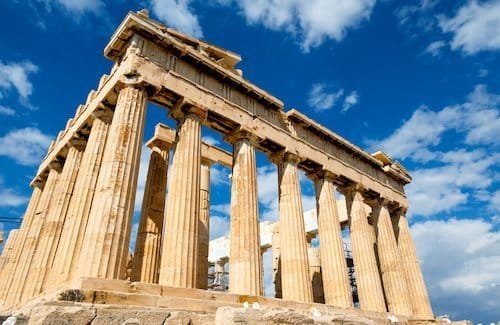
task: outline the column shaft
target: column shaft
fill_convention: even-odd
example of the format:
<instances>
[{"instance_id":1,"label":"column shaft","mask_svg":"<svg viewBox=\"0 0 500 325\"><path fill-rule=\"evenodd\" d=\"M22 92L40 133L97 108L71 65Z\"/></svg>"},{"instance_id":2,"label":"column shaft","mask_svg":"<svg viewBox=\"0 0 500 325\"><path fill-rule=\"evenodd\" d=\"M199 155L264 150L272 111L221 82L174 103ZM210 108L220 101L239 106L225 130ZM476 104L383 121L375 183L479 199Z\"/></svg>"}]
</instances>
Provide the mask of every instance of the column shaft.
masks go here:
<instances>
[{"instance_id":1,"label":"column shaft","mask_svg":"<svg viewBox=\"0 0 500 325\"><path fill-rule=\"evenodd\" d=\"M406 216L400 210L395 221L397 225L396 230L397 242L402 264L403 270L406 277L408 290L413 309L414 315L418 316L433 318L433 313L426 286L422 272L419 263L418 258L411 234Z\"/></svg>"},{"instance_id":2,"label":"column shaft","mask_svg":"<svg viewBox=\"0 0 500 325\"><path fill-rule=\"evenodd\" d=\"M230 258L229 263L230 271L229 292L237 294L258 296L262 293L260 241L257 186L257 178L255 154L255 150L249 139L243 138L235 141L234 145L231 193L230 249Z\"/></svg>"},{"instance_id":3,"label":"column shaft","mask_svg":"<svg viewBox=\"0 0 500 325\"><path fill-rule=\"evenodd\" d=\"M297 163L292 156L285 155L282 162L278 164L279 190L280 237L281 247L281 263L282 295L284 300L294 300L302 302L313 302L312 289L309 273L309 268L307 250L307 244L301 197L301 191L299 181Z\"/></svg>"},{"instance_id":4,"label":"column shaft","mask_svg":"<svg viewBox=\"0 0 500 325\"><path fill-rule=\"evenodd\" d=\"M97 180L101 166L103 155L109 128L112 117L112 111L101 111L97 115L93 122L85 150L82 159L81 168L76 181L73 195L68 210L65 223L56 255L61 259L55 262L51 277L53 283L61 283L74 278L79 260L90 211L96 187Z\"/></svg>"},{"instance_id":5,"label":"column shaft","mask_svg":"<svg viewBox=\"0 0 500 325\"><path fill-rule=\"evenodd\" d=\"M36 252L28 274L29 281L26 282L26 286L23 295L23 300L38 295L45 289L47 277L52 266L66 216L70 200L72 196L75 183L80 166L81 160L83 153L83 145L80 143L74 145L70 145L65 162L49 206L36 247Z\"/></svg>"},{"instance_id":6,"label":"column shaft","mask_svg":"<svg viewBox=\"0 0 500 325\"><path fill-rule=\"evenodd\" d=\"M384 199L381 204L375 207L373 212L374 220L374 227L376 235L377 245L376 243L378 253L383 287L389 312L408 316L412 314L411 306L408 294L408 289L406 285L406 280L402 271L401 262L389 212L386 201Z\"/></svg>"},{"instance_id":7,"label":"column shaft","mask_svg":"<svg viewBox=\"0 0 500 325\"><path fill-rule=\"evenodd\" d=\"M198 230L200 207L201 135L201 117L192 113L187 113L181 120L178 127L177 138L173 159L171 177L167 199L162 251L162 256L159 280L160 284L177 287L195 288L197 281L198 239Z\"/></svg>"},{"instance_id":8,"label":"column shaft","mask_svg":"<svg viewBox=\"0 0 500 325\"><path fill-rule=\"evenodd\" d=\"M12 257L13 250L16 246L19 232L19 229L15 229L11 230L3 248L2 253L0 256L0 272L2 272L5 268L9 261ZM11 276L6 274L5 274L4 276Z\"/></svg>"},{"instance_id":9,"label":"column shaft","mask_svg":"<svg viewBox=\"0 0 500 325\"><path fill-rule=\"evenodd\" d=\"M127 84L119 93L115 110L104 152L88 222L78 268L80 276L120 279L125 279L126 273L132 216L136 190L146 108L146 94L144 90Z\"/></svg>"},{"instance_id":10,"label":"column shaft","mask_svg":"<svg viewBox=\"0 0 500 325\"><path fill-rule=\"evenodd\" d=\"M35 252L36 254L37 243L52 200L55 196L55 190L60 174L60 167L56 165L50 167L50 169L43 191L35 210L32 223L26 236L26 240L24 244L23 250L20 256L18 264L13 275L13 279L6 295L6 306L9 307L13 306L19 302L24 293L26 282L29 282L28 276Z\"/></svg>"},{"instance_id":11,"label":"column shaft","mask_svg":"<svg viewBox=\"0 0 500 325\"><path fill-rule=\"evenodd\" d=\"M210 219L210 163L202 163L201 166L200 200L200 215L198 229L198 251L199 255L198 260L198 273L197 288L203 289L207 289L208 281L208 269L209 265L208 260L209 249Z\"/></svg>"},{"instance_id":12,"label":"column shaft","mask_svg":"<svg viewBox=\"0 0 500 325\"><path fill-rule=\"evenodd\" d=\"M317 210L318 216L318 228L322 266L322 271L325 299L326 304L343 307L352 307L353 302L350 284L348 276L348 272L343 243L333 183L331 179L323 176L316 179L315 183L316 187Z\"/></svg>"},{"instance_id":13,"label":"column shaft","mask_svg":"<svg viewBox=\"0 0 500 325\"><path fill-rule=\"evenodd\" d=\"M18 243L13 250L9 261L0 274L0 305L5 301L8 290L16 274L16 270L19 266L19 262L21 255L24 251L24 249L27 239L27 237L33 223L36 208L42 194L41 184L39 184L33 188L32 195L23 218L23 220L18 235Z\"/></svg>"},{"instance_id":14,"label":"column shaft","mask_svg":"<svg viewBox=\"0 0 500 325\"><path fill-rule=\"evenodd\" d=\"M353 190L346 195L348 214L350 217L350 236L352 247L352 253L355 270L359 301L362 309L383 312L386 310L382 286L376 258L374 243L374 231L368 222L368 214L366 210L363 195L357 190Z\"/></svg>"},{"instance_id":15,"label":"column shaft","mask_svg":"<svg viewBox=\"0 0 500 325\"><path fill-rule=\"evenodd\" d=\"M168 155L168 147L164 147L152 146L147 177L142 204L141 215L137 237L131 277L132 281L136 281L152 283L158 283L158 279L160 259L160 247L164 213L167 181Z\"/></svg>"}]
</instances>

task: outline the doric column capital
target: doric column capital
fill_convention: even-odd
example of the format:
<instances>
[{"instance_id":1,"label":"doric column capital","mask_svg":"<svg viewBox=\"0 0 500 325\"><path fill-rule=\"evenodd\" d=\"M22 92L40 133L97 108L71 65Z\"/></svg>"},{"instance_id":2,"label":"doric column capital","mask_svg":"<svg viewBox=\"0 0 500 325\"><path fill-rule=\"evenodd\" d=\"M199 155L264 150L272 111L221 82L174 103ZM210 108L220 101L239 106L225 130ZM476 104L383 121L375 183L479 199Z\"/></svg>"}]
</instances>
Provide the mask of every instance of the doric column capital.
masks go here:
<instances>
[{"instance_id":1,"label":"doric column capital","mask_svg":"<svg viewBox=\"0 0 500 325\"><path fill-rule=\"evenodd\" d=\"M276 152L269 155L269 157L270 161L276 164L279 164L285 162L291 162L297 164L299 163L304 159L295 153L289 152L282 150L283 151Z\"/></svg>"},{"instance_id":2,"label":"doric column capital","mask_svg":"<svg viewBox=\"0 0 500 325\"><path fill-rule=\"evenodd\" d=\"M63 164L59 161L53 161L48 164L49 171L51 169L58 171L59 172L63 171L62 170Z\"/></svg>"},{"instance_id":3,"label":"doric column capital","mask_svg":"<svg viewBox=\"0 0 500 325\"><path fill-rule=\"evenodd\" d=\"M259 137L255 135L252 131L242 127L238 127L238 128L231 132L225 136L225 141L230 142L228 143L234 144L238 141L243 140L248 140L251 145L255 145L259 142Z\"/></svg>"},{"instance_id":4,"label":"doric column capital","mask_svg":"<svg viewBox=\"0 0 500 325\"><path fill-rule=\"evenodd\" d=\"M146 143L146 146L150 148L152 150L168 150L174 145L171 143L169 143L165 141L159 140L161 139L154 138Z\"/></svg>"},{"instance_id":5,"label":"doric column capital","mask_svg":"<svg viewBox=\"0 0 500 325\"><path fill-rule=\"evenodd\" d=\"M186 99L182 98L183 99L178 100L176 104L171 108L169 115L173 118L179 121L183 120L189 116L195 116L202 121L206 120L208 112L208 109L199 106Z\"/></svg>"},{"instance_id":6,"label":"doric column capital","mask_svg":"<svg viewBox=\"0 0 500 325\"><path fill-rule=\"evenodd\" d=\"M341 193L345 195L345 196L352 195L358 192L362 194L364 197L365 187L360 183L351 183L351 184L344 186L340 186L336 189Z\"/></svg>"},{"instance_id":7,"label":"doric column capital","mask_svg":"<svg viewBox=\"0 0 500 325\"><path fill-rule=\"evenodd\" d=\"M102 108L95 111L90 115L95 119L99 119L106 123L111 123L113 116L113 112L108 108L104 106L102 106Z\"/></svg>"},{"instance_id":8,"label":"doric column capital","mask_svg":"<svg viewBox=\"0 0 500 325\"><path fill-rule=\"evenodd\" d=\"M116 85L116 90L119 91L125 88L129 87L139 89L141 89L145 91L148 97L152 96L160 90L156 87L145 81L143 77L136 71L132 71L123 75L122 75Z\"/></svg>"},{"instance_id":9,"label":"doric column capital","mask_svg":"<svg viewBox=\"0 0 500 325\"><path fill-rule=\"evenodd\" d=\"M74 137L70 139L68 143L68 147L73 147L80 151L83 151L86 145L87 141L84 139L78 137Z\"/></svg>"},{"instance_id":10,"label":"doric column capital","mask_svg":"<svg viewBox=\"0 0 500 325\"><path fill-rule=\"evenodd\" d=\"M338 177L338 175L330 171L323 169L318 169L316 170L310 171L306 173L307 177L314 181L325 180L332 182Z\"/></svg>"}]
</instances>

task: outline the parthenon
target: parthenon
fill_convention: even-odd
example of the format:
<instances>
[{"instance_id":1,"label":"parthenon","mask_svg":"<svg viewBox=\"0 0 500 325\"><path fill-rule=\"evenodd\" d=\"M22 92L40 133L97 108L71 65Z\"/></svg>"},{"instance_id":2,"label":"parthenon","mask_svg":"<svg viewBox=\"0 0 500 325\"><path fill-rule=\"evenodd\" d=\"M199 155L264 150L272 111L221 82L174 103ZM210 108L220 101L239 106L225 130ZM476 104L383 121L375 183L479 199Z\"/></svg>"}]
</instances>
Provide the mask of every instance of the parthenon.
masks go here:
<instances>
[{"instance_id":1,"label":"parthenon","mask_svg":"<svg viewBox=\"0 0 500 325\"><path fill-rule=\"evenodd\" d=\"M11 232L0 259L0 308L3 314L28 314L37 306L98 308L97 316L106 305L126 306L157 315L163 310L189 311L192 323L203 323L230 324L247 312L255 312L256 323L266 323L265 310L291 309L304 316L295 323L324 321L323 317L353 317L352 323L385 323L389 321L436 323L406 217L408 203L404 188L412 178L402 165L382 152L370 154L295 109L285 111L283 102L245 79L237 67L240 55L183 34L152 20L146 11L128 13L103 51L114 64L109 76L105 74L50 146L31 184L33 191L20 228ZM280 288L279 298L264 297L263 270L258 198L256 151L263 152L278 169L279 205L279 249L275 249ZM216 163L231 168L231 188L228 292L216 292L209 289L210 169ZM147 141L150 157L134 254L129 253L134 202L137 186L147 102L164 107L169 118L177 122L175 130L159 123L152 138ZM315 236L319 238L318 262L308 252L309 242L303 216L299 170L315 183L317 228ZM202 125L221 133L234 150L230 152L202 141ZM342 229L348 229L357 292L354 300L342 236ZM309 270L314 265L320 269L324 301L316 301ZM336 192L345 198L345 218L339 215Z\"/></svg>"}]
</instances>

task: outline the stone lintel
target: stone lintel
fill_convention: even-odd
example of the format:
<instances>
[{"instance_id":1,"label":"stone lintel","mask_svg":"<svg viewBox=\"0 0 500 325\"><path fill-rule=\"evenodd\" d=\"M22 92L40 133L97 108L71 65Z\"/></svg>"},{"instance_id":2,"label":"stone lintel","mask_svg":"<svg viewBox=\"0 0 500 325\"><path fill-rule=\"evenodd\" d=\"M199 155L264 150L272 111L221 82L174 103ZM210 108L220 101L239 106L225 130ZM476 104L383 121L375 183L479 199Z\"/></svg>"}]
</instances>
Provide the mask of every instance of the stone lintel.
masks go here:
<instances>
[{"instance_id":1,"label":"stone lintel","mask_svg":"<svg viewBox=\"0 0 500 325\"><path fill-rule=\"evenodd\" d=\"M167 72L160 67L139 56L135 55L128 57L140 70L143 77L149 82L158 84L163 89L168 89L169 96L188 98L196 106L208 108L209 113L207 122L210 123L211 114L222 116L239 125L253 130L253 133L265 142L271 142L291 153L297 153L330 171L351 181L363 184L366 188L378 193L386 195L403 206L408 206L407 198L402 189L394 186L389 183L390 176L378 167L383 175L383 179L365 172L335 156L307 141L294 136L287 131L254 114L243 109L238 105L200 86L194 82L171 70ZM264 150L258 146L258 150ZM162 74L162 78L157 77Z\"/></svg>"},{"instance_id":2,"label":"stone lintel","mask_svg":"<svg viewBox=\"0 0 500 325\"><path fill-rule=\"evenodd\" d=\"M213 164L217 163L227 167L232 167L232 154L218 147L214 146L202 141L201 156L203 162L209 164ZM166 125L160 123L155 126L155 132L153 138L147 142L148 147L151 147L151 145L162 145L170 147L174 145L176 140L176 131L172 129Z\"/></svg>"}]
</instances>

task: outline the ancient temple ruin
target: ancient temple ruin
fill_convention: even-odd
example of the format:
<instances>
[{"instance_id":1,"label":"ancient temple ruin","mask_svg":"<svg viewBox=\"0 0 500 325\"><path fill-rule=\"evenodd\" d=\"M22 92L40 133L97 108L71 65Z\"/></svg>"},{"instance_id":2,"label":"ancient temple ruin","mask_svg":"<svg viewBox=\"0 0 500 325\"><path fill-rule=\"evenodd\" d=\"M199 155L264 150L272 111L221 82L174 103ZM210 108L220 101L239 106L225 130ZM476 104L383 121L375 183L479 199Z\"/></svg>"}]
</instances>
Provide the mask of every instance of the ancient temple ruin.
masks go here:
<instances>
[{"instance_id":1,"label":"ancient temple ruin","mask_svg":"<svg viewBox=\"0 0 500 325\"><path fill-rule=\"evenodd\" d=\"M434 318L405 213L409 205L403 188L412 178L402 165L381 152L369 154L295 109L285 111L283 102L246 80L236 66L240 60L239 55L175 31L149 18L146 11L127 14L103 52L114 64L110 74L102 76L99 83L52 143L31 184L33 192L20 228L11 232L0 260L0 306L4 314L24 312L41 305L63 307L97 308L97 316L109 305L137 308L145 313L161 313L165 310L182 310L221 323L245 316L245 310L264 322L266 310L289 309L315 321L325 317L353 317L359 322L385 323L392 317L402 321L434 322ZM279 200L279 248L276 253L281 298L263 298L262 262L257 192L256 151L264 152L278 168ZM232 168L228 292L207 291L210 214L210 167L215 163ZM130 260L129 245L147 101L162 106L177 123L176 130L160 124L147 144L151 152L134 257ZM309 255L298 174L301 169L315 184L317 204L317 233L320 249L314 258ZM348 227L359 307L355 308L341 231ZM201 138L202 125L217 131L234 147L232 153L203 142ZM324 303L315 303L310 271L311 264L320 269ZM334 190L345 195L346 215L340 219Z\"/></svg>"}]
</instances>

